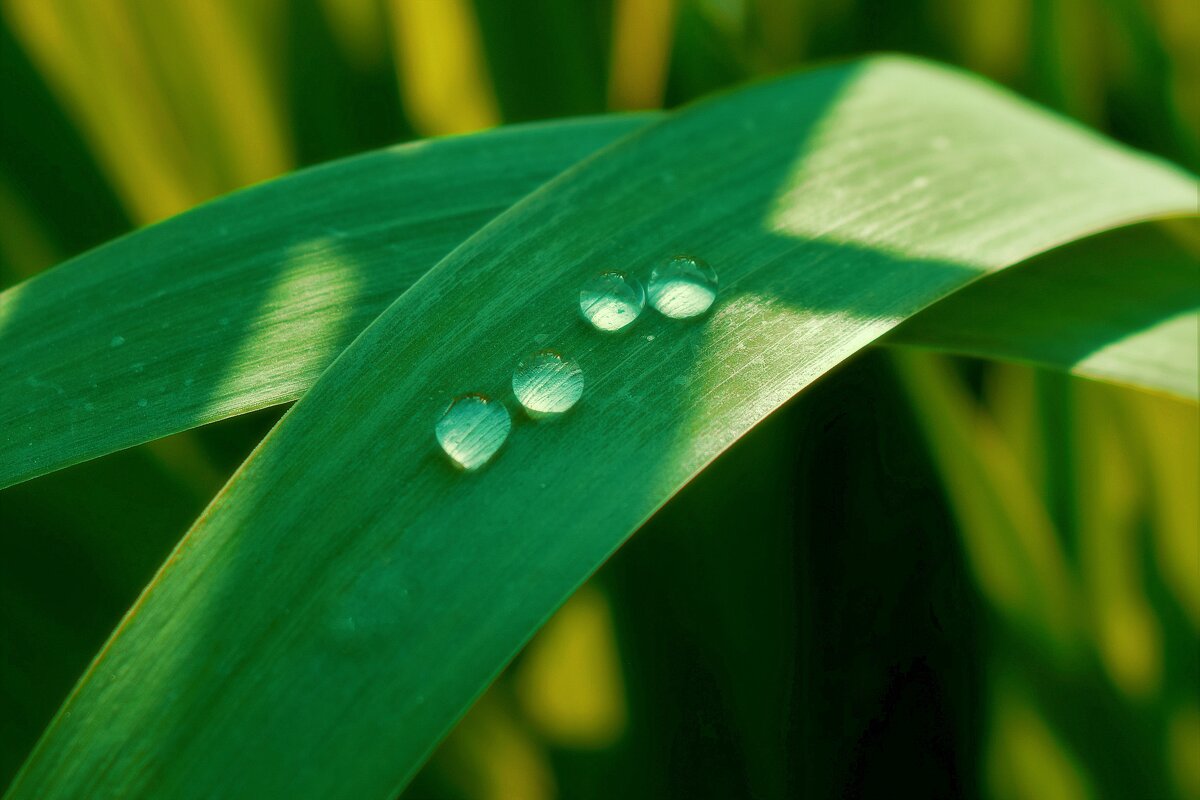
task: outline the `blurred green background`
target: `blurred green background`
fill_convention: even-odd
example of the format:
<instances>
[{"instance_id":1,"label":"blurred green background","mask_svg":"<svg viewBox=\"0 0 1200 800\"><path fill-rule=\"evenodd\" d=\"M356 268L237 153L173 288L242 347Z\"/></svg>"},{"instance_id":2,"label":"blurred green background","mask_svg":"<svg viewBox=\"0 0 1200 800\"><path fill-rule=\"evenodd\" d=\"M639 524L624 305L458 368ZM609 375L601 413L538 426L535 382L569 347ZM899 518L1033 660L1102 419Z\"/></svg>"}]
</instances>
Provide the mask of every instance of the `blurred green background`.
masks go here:
<instances>
[{"instance_id":1,"label":"blurred green background","mask_svg":"<svg viewBox=\"0 0 1200 800\"><path fill-rule=\"evenodd\" d=\"M452 734L405 798L807 797L1200 798L1200 426L1195 405L1019 367L873 350L844 366L768 421L694 482L564 607ZM675 105L750 78L883 49L910 52L976 70L1096 129L1196 170L1200 158L1200 4L1186 0L825 0L0 0L0 289L83 250L220 194L306 165L416 137L460 133L507 122ZM6 783L82 670L179 536L281 412L272 410L180 435L0 492L0 786Z\"/></svg>"}]
</instances>

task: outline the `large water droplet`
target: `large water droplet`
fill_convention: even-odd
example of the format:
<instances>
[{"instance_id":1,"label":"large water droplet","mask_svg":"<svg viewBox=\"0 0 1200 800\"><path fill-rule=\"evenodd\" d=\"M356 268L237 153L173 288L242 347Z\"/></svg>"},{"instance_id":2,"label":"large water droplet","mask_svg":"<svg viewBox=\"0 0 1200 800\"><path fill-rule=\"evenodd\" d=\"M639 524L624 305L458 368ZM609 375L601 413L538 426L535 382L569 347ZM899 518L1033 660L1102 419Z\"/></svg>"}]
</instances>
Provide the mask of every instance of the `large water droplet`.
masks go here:
<instances>
[{"instance_id":1,"label":"large water droplet","mask_svg":"<svg viewBox=\"0 0 1200 800\"><path fill-rule=\"evenodd\" d=\"M646 294L640 282L619 272L611 271L599 274L587 282L580 290L580 310L586 320L599 330L610 332L621 330L633 323L645 307Z\"/></svg>"},{"instance_id":2,"label":"large water droplet","mask_svg":"<svg viewBox=\"0 0 1200 800\"><path fill-rule=\"evenodd\" d=\"M716 297L718 281L717 274L705 261L689 256L676 256L654 269L650 275L648 291L649 299L654 308L667 317L676 318L689 318L703 313L709 309Z\"/></svg>"},{"instance_id":3,"label":"large water droplet","mask_svg":"<svg viewBox=\"0 0 1200 800\"><path fill-rule=\"evenodd\" d=\"M491 459L504 443L511 429L511 418L504 405L479 394L468 394L454 400L435 425L435 435L442 448L455 464L468 471L479 469Z\"/></svg>"},{"instance_id":4,"label":"large water droplet","mask_svg":"<svg viewBox=\"0 0 1200 800\"><path fill-rule=\"evenodd\" d=\"M545 350L523 358L517 365L512 378L513 392L531 418L537 419L559 415L573 407L582 395L584 384L584 375L578 364L553 351Z\"/></svg>"}]
</instances>

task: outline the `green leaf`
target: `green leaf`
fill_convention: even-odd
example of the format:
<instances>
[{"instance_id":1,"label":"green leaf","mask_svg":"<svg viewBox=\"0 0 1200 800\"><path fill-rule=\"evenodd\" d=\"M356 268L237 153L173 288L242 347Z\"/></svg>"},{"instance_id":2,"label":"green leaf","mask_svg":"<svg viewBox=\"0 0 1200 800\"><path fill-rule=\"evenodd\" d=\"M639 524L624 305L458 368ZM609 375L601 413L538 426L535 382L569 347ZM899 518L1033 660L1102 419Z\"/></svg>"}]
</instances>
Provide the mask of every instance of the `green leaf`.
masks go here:
<instances>
[{"instance_id":1,"label":"green leaf","mask_svg":"<svg viewBox=\"0 0 1200 800\"><path fill-rule=\"evenodd\" d=\"M1021 266L986 277L905 322L887 337L886 342L1067 370L1081 376L1148 389L1194 400L1200 393L1200 222L1188 219L1138 225L1091 237L1042 255Z\"/></svg>"},{"instance_id":2,"label":"green leaf","mask_svg":"<svg viewBox=\"0 0 1200 800\"><path fill-rule=\"evenodd\" d=\"M433 264L495 214L577 159L650 121L652 114L516 127L475 136L409 145L309 170L230 196L97 249L0 295L0 378L14 389L0 396L0 421L21 433L0 439L0 487L205 423L298 398L355 335ZM891 334L888 342L1037 364L1190 397L1197 397L1195 308L1200 302L1195 255L1167 227L1121 231L1047 253L1026 267L982 280L963 293L950 295Z\"/></svg>"},{"instance_id":3,"label":"green leaf","mask_svg":"<svg viewBox=\"0 0 1200 800\"><path fill-rule=\"evenodd\" d=\"M298 398L330 362L384 308L451 249L510 204L585 155L645 123L650 115L628 115L521 127L401 146L311 169L234 194L112 242L0 294L0 431L0 487L205 423Z\"/></svg>"},{"instance_id":4,"label":"green leaf","mask_svg":"<svg viewBox=\"0 0 1200 800\"><path fill-rule=\"evenodd\" d=\"M913 313L981 275L1093 230L1191 208L1195 192L1187 175L1112 145L979 81L929 65L888 57L760 84L681 111L575 167L500 216L438 264L361 334L272 432L193 528L105 648L51 726L9 792L13 798L90 795L383 797L393 795L477 694L554 608L682 484L781 403ZM459 474L436 452L432 424L452 396L479 390L505 399L513 365L526 351L556 346L582 363L589 383L582 403L556 424L517 420L504 451L480 474ZM577 287L599 269L621 268L642 276L661 258L681 251L707 258L722 276L719 304L703 319L685 323L648 313L627 336L600 336L577 318Z\"/></svg>"}]
</instances>

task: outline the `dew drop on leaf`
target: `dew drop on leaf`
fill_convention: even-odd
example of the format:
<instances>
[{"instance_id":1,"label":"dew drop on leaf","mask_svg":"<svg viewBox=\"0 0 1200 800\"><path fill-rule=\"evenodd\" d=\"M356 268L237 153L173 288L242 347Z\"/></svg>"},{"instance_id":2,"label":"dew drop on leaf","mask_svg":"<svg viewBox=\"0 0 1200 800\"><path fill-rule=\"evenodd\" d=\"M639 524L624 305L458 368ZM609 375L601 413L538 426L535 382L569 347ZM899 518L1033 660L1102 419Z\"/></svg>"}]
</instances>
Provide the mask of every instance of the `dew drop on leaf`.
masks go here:
<instances>
[{"instance_id":1,"label":"dew drop on leaf","mask_svg":"<svg viewBox=\"0 0 1200 800\"><path fill-rule=\"evenodd\" d=\"M517 365L512 378L512 385L515 396L531 418L540 419L560 415L574 406L581 397L584 385L584 375L578 363L550 350L543 350L523 358Z\"/></svg>"},{"instance_id":2,"label":"dew drop on leaf","mask_svg":"<svg viewBox=\"0 0 1200 800\"><path fill-rule=\"evenodd\" d=\"M600 331L613 332L626 328L638 318L645 306L645 292L640 282L619 272L610 271L599 274L584 284L580 292L580 309L584 319Z\"/></svg>"},{"instance_id":3,"label":"dew drop on leaf","mask_svg":"<svg viewBox=\"0 0 1200 800\"><path fill-rule=\"evenodd\" d=\"M690 318L701 314L709 309L716 297L718 281L717 274L705 261L689 256L675 256L653 270L650 276L648 292L649 299L654 308L667 317L676 318Z\"/></svg>"},{"instance_id":4,"label":"dew drop on leaf","mask_svg":"<svg viewBox=\"0 0 1200 800\"><path fill-rule=\"evenodd\" d=\"M498 451L506 440L511 428L511 419L508 411L502 403L494 401L480 394L468 394L454 400L435 424L435 435L439 444L455 465L467 471L477 470L486 464Z\"/></svg>"}]
</instances>

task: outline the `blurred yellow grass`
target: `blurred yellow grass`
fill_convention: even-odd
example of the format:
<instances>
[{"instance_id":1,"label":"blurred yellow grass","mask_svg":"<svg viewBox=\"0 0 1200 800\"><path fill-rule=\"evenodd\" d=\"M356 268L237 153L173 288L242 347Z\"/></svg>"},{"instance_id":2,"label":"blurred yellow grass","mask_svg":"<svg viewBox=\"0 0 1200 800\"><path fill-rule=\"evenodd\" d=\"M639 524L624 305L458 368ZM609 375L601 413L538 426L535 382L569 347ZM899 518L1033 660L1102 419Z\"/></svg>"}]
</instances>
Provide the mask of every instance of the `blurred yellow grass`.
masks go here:
<instances>
[{"instance_id":1,"label":"blurred yellow grass","mask_svg":"<svg viewBox=\"0 0 1200 800\"><path fill-rule=\"evenodd\" d=\"M361 71L366 72L385 65L389 57L386 30L384 0L319 0L332 33L348 62Z\"/></svg>"},{"instance_id":2,"label":"blurred yellow grass","mask_svg":"<svg viewBox=\"0 0 1200 800\"><path fill-rule=\"evenodd\" d=\"M662 105L673 35L675 0L616 0L613 12L614 17L608 91L608 104L611 109L626 110L656 108Z\"/></svg>"},{"instance_id":3,"label":"blurred yellow grass","mask_svg":"<svg viewBox=\"0 0 1200 800\"><path fill-rule=\"evenodd\" d=\"M1086 800L1095 796L1095 791L1077 758L1068 748L1066 743L1052 728L1033 703L1029 692L1011 675L1001 674L993 678L991 721L985 760L986 778L990 796L1002 800L1024 800L1028 798L1053 798L1057 800Z\"/></svg>"},{"instance_id":4,"label":"blurred yellow grass","mask_svg":"<svg viewBox=\"0 0 1200 800\"><path fill-rule=\"evenodd\" d=\"M515 674L515 688L525 714L545 739L559 745L580 748L599 748L611 745L623 732L627 723L627 713L617 645L608 600L601 590L591 583L579 590L547 624L530 645Z\"/></svg>"},{"instance_id":5,"label":"blurred yellow grass","mask_svg":"<svg viewBox=\"0 0 1200 800\"><path fill-rule=\"evenodd\" d=\"M1130 412L1130 418L1145 450L1146 468L1145 479L1154 499L1150 506L1157 567L1191 622L1194 631L1200 631L1200 498L1196 487L1200 486L1200 409L1191 404L1131 391L1122 394L1122 402Z\"/></svg>"},{"instance_id":6,"label":"blurred yellow grass","mask_svg":"<svg viewBox=\"0 0 1200 800\"><path fill-rule=\"evenodd\" d=\"M940 0L938 6L957 53L964 66L1002 81L1010 81L1017 76L1028 55L1027 33L1031 14L1030 0L992 0L982 3L960 3L955 0Z\"/></svg>"},{"instance_id":7,"label":"blurred yellow grass","mask_svg":"<svg viewBox=\"0 0 1200 800\"><path fill-rule=\"evenodd\" d=\"M499 122L499 113L484 58L478 26L472 9L466 0L392 0L389 5L397 73L407 113L415 129L425 136L463 133L492 126Z\"/></svg>"},{"instance_id":8,"label":"blurred yellow grass","mask_svg":"<svg viewBox=\"0 0 1200 800\"><path fill-rule=\"evenodd\" d=\"M13 282L29 277L61 260L61 253L44 230L36 215L27 205L22 197L0 175L0 260L9 265L14 274L0 276L4 281Z\"/></svg>"},{"instance_id":9,"label":"blurred yellow grass","mask_svg":"<svg viewBox=\"0 0 1200 800\"><path fill-rule=\"evenodd\" d=\"M1080 567L1098 653L1111 680L1127 697L1146 701L1159 692L1163 666L1162 631L1142 581L1143 532L1139 525L1147 500L1136 464L1120 434L1128 428L1117 404L1122 390L1078 380L1073 387L1075 462L1078 489L1075 507L1078 528Z\"/></svg>"},{"instance_id":10,"label":"blurred yellow grass","mask_svg":"<svg viewBox=\"0 0 1200 800\"><path fill-rule=\"evenodd\" d=\"M439 776L465 797L474 800L551 800L558 796L553 771L545 751L524 728L508 702L498 693L493 691L484 695L472 708L470 713L456 728L440 749L436 764Z\"/></svg>"},{"instance_id":11,"label":"blurred yellow grass","mask_svg":"<svg viewBox=\"0 0 1200 800\"><path fill-rule=\"evenodd\" d=\"M900 351L894 357L919 424L925 433L958 522L967 559L986 598L1016 627L1037 634L1047 652L1065 656L1077 646L1080 630L1078 592L1049 514L1022 466L995 423L975 405L960 380L939 356Z\"/></svg>"},{"instance_id":12,"label":"blurred yellow grass","mask_svg":"<svg viewBox=\"0 0 1200 800\"><path fill-rule=\"evenodd\" d=\"M1196 55L1200 40L1200 4L1189 0L1145 0L1145 7L1155 23L1155 32L1161 39L1170 56L1170 70L1166 77L1179 131L1190 137L1193 147L1200 147L1200 57Z\"/></svg>"},{"instance_id":13,"label":"blurred yellow grass","mask_svg":"<svg viewBox=\"0 0 1200 800\"><path fill-rule=\"evenodd\" d=\"M1176 711L1171 717L1168 729L1166 748L1170 767L1175 784L1181 796L1187 798L1200 798L1200 708L1194 702Z\"/></svg>"},{"instance_id":14,"label":"blurred yellow grass","mask_svg":"<svg viewBox=\"0 0 1200 800\"><path fill-rule=\"evenodd\" d=\"M3 0L3 15L72 118L132 219L144 224L178 213L212 196L283 172L295 165L281 101L264 80L263 50L239 27L227 0L188 0L176 3L114 0Z\"/></svg>"}]
</instances>

